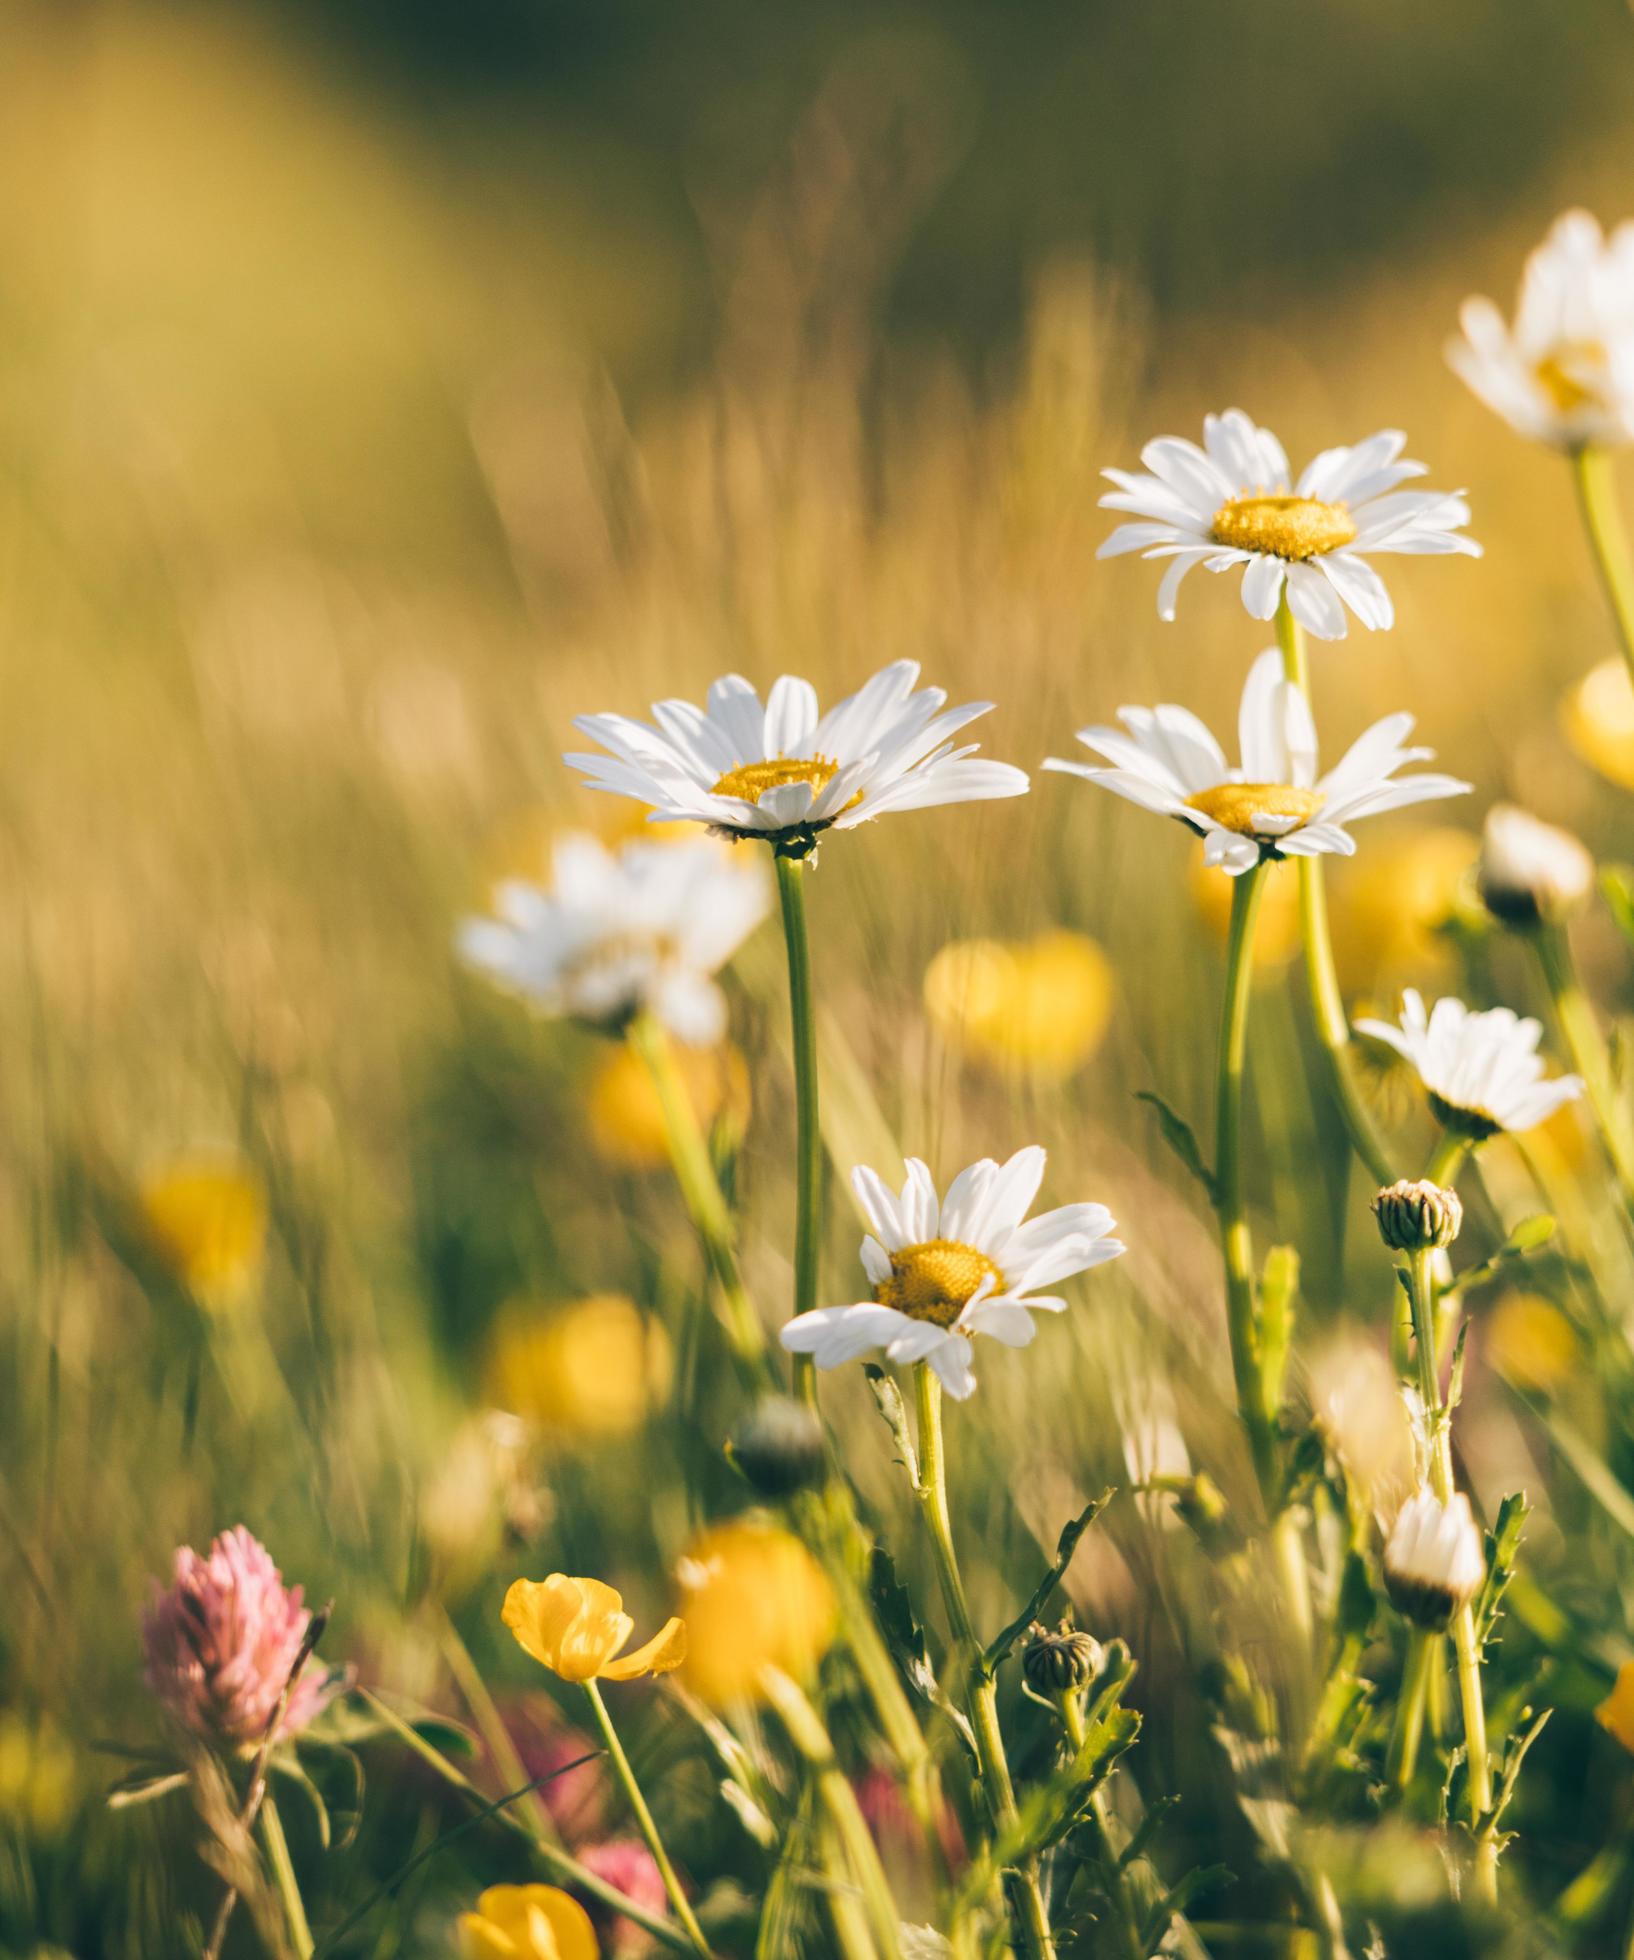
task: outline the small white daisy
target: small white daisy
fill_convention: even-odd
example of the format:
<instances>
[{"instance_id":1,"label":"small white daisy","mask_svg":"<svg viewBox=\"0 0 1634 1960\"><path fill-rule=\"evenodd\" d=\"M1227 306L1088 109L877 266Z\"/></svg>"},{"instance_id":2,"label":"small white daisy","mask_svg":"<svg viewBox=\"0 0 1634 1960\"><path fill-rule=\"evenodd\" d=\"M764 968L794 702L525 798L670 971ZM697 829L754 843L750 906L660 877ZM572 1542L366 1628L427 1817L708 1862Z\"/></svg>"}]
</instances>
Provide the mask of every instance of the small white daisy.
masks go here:
<instances>
[{"instance_id":1,"label":"small white daisy","mask_svg":"<svg viewBox=\"0 0 1634 1960\"><path fill-rule=\"evenodd\" d=\"M1580 840L1567 831L1545 823L1513 805L1496 804L1487 812L1477 868L1477 888L1488 910L1502 922L1524 928L1562 920L1583 904L1595 887L1595 860Z\"/></svg>"},{"instance_id":2,"label":"small white daisy","mask_svg":"<svg viewBox=\"0 0 1634 1960\"><path fill-rule=\"evenodd\" d=\"M1390 628L1395 617L1388 592L1366 557L1379 553L1480 555L1480 546L1458 531L1470 518L1462 493L1399 490L1399 484L1425 473L1425 465L1398 458L1407 438L1399 431L1381 431L1358 445L1322 451L1293 485L1285 453L1277 438L1236 408L1205 418L1203 448L1183 438L1163 437L1148 443L1141 455L1147 476L1111 469L1103 472L1118 488L1100 499L1102 507L1134 514L1144 521L1120 525L1099 547L1100 558L1138 551L1145 557L1171 559L1157 594L1160 617L1172 621L1180 582L1199 563L1218 573L1243 565L1242 601L1252 617L1271 619L1285 591L1293 616L1322 640L1346 637L1346 606L1370 629Z\"/></svg>"},{"instance_id":3,"label":"small white daisy","mask_svg":"<svg viewBox=\"0 0 1634 1960\"><path fill-rule=\"evenodd\" d=\"M1448 362L1477 396L1521 434L1569 451L1591 444L1622 444L1634 439L1634 223L1623 223L1607 238L1590 212L1574 210L1563 213L1526 263L1513 324L1506 324L1498 308L1484 296L1467 298L1460 311L1461 336L1447 342Z\"/></svg>"},{"instance_id":4,"label":"small white daisy","mask_svg":"<svg viewBox=\"0 0 1634 1960\"><path fill-rule=\"evenodd\" d=\"M553 846L549 887L508 879L495 892L497 918L468 920L460 927L456 946L466 962L545 1012L616 1028L638 1011L651 1011L679 1040L709 1046L726 1032L725 1002L712 978L770 909L769 880L759 860L737 858L702 836L674 843L639 838L613 850L592 834L563 834Z\"/></svg>"},{"instance_id":5,"label":"small white daisy","mask_svg":"<svg viewBox=\"0 0 1634 1960\"><path fill-rule=\"evenodd\" d=\"M1083 776L1154 812L1177 819L1205 838L1205 862L1238 876L1265 858L1354 853L1355 846L1345 826L1365 816L1467 792L1471 785L1446 775L1427 772L1396 779L1398 768L1431 758L1432 750L1401 746L1414 725L1411 714L1395 714L1372 725L1325 776L1317 773L1317 737L1304 692L1285 679L1276 648L1256 659L1244 688L1239 715L1240 768L1230 767L1218 742L1199 718L1175 704L1118 710L1127 733L1097 725L1079 731L1077 739L1111 766L1048 758L1044 769Z\"/></svg>"},{"instance_id":6,"label":"small white daisy","mask_svg":"<svg viewBox=\"0 0 1634 1960\"><path fill-rule=\"evenodd\" d=\"M1487 1576L1483 1542L1466 1495L1457 1492L1445 1507L1428 1487L1422 1487L1401 1508L1384 1547L1383 1566L1387 1592L1399 1612L1427 1630L1440 1631L1473 1599Z\"/></svg>"},{"instance_id":7,"label":"small white daisy","mask_svg":"<svg viewBox=\"0 0 1634 1960\"><path fill-rule=\"evenodd\" d=\"M956 746L951 737L994 705L980 702L946 710L944 689L915 689L919 664L904 659L885 667L857 692L820 716L816 691L804 680L785 675L773 685L765 706L748 680L729 674L710 686L705 709L677 699L654 704L652 724L609 713L580 717L574 725L611 753L566 755L593 787L649 803L655 820L693 819L733 836L768 840L785 856L806 856L829 828L846 829L892 811L1018 795L1028 789L1027 775L1010 765L975 758L976 744Z\"/></svg>"},{"instance_id":8,"label":"small white daisy","mask_svg":"<svg viewBox=\"0 0 1634 1960\"><path fill-rule=\"evenodd\" d=\"M1542 1030L1537 1019L1518 1017L1506 1007L1474 1012L1456 997L1441 998L1428 1014L1419 992L1408 988L1403 995L1403 1010L1399 1026L1366 1018L1355 1023L1357 1030L1391 1046L1415 1067L1439 1121L1475 1142L1503 1131L1522 1132L1542 1122L1583 1090L1581 1078L1573 1074L1546 1080L1543 1061L1537 1052Z\"/></svg>"},{"instance_id":9,"label":"small white daisy","mask_svg":"<svg viewBox=\"0 0 1634 1960\"><path fill-rule=\"evenodd\" d=\"M1037 1332L1029 1310L1063 1311L1064 1299L1029 1292L1109 1261L1126 1248L1108 1235L1114 1223L1106 1207L1092 1203L1068 1204L1023 1223L1042 1183L1047 1153L1032 1145L1002 1164L984 1159L959 1173L940 1202L928 1167L909 1158L907 1180L899 1197L867 1166L852 1172L853 1189L874 1232L861 1243L861 1262L874 1291L872 1300L800 1314L782 1328L781 1343L791 1352L811 1354L819 1368L830 1369L878 1349L899 1365L927 1361L952 1397L963 1399L974 1389L971 1335L987 1334L1013 1347L1026 1346Z\"/></svg>"}]
</instances>

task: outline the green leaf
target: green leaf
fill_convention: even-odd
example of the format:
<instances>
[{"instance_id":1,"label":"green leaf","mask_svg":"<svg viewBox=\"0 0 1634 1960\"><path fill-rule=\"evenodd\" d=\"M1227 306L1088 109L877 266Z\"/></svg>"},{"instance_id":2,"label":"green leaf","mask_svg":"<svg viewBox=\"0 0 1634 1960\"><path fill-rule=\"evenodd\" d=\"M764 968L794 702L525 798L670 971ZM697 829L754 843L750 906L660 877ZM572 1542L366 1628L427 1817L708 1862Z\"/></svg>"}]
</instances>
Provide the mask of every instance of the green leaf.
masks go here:
<instances>
[{"instance_id":1,"label":"green leaf","mask_svg":"<svg viewBox=\"0 0 1634 1960\"><path fill-rule=\"evenodd\" d=\"M336 1697L303 1732L303 1740L352 1748L394 1734L393 1726L367 1698L355 1692ZM390 1710L406 1726L444 1755L474 1760L479 1753L478 1739L473 1731L447 1717L420 1708L393 1695Z\"/></svg>"},{"instance_id":2,"label":"green leaf","mask_svg":"<svg viewBox=\"0 0 1634 1960\"><path fill-rule=\"evenodd\" d=\"M1030 1625L1039 1618L1050 1595L1060 1582L1083 1535L1116 1494L1110 1486L1098 1497L1090 1501L1077 1516L1064 1525L1059 1535L1055 1559L1034 1590L1022 1612L998 1635L985 1651L983 1663L989 1674L1001 1664Z\"/></svg>"},{"instance_id":3,"label":"green leaf","mask_svg":"<svg viewBox=\"0 0 1634 1960\"><path fill-rule=\"evenodd\" d=\"M914 1615L910 1594L900 1581L889 1553L877 1544L871 1548L869 1563L869 1594L880 1629L910 1686L949 1720L974 1757L979 1760L974 1734L968 1720L943 1690L929 1658L925 1636Z\"/></svg>"},{"instance_id":4,"label":"green leaf","mask_svg":"<svg viewBox=\"0 0 1634 1960\"><path fill-rule=\"evenodd\" d=\"M1464 1293L1486 1284L1498 1275L1506 1265L1536 1252L1552 1240L1557 1230L1557 1221L1551 1213L1529 1215L1513 1228L1501 1246L1487 1259L1457 1275L1446 1290L1447 1296Z\"/></svg>"},{"instance_id":5,"label":"green leaf","mask_svg":"<svg viewBox=\"0 0 1634 1960\"><path fill-rule=\"evenodd\" d=\"M1515 1493L1504 1497L1491 1530L1486 1536L1487 1576L1474 1604L1474 1624L1478 1651L1483 1651L1492 1634L1503 1596L1514 1576L1521 1539L1530 1509L1523 1493Z\"/></svg>"},{"instance_id":6,"label":"green leaf","mask_svg":"<svg viewBox=\"0 0 1634 1960\"><path fill-rule=\"evenodd\" d=\"M1269 1404L1273 1408L1281 1403L1284 1374L1294 1331L1300 1275L1300 1258L1295 1247L1280 1244L1269 1249L1263 1267L1259 1312L1259 1368Z\"/></svg>"},{"instance_id":7,"label":"green leaf","mask_svg":"<svg viewBox=\"0 0 1634 1960\"><path fill-rule=\"evenodd\" d=\"M900 1458L917 1493L921 1487L920 1473L914 1439L910 1431L902 1395L894 1377L875 1363L865 1363L863 1372L882 1416L890 1430Z\"/></svg>"},{"instance_id":8,"label":"green leaf","mask_svg":"<svg viewBox=\"0 0 1634 1960\"><path fill-rule=\"evenodd\" d=\"M1634 943L1634 868L1620 864L1609 864L1601 866L1599 879L1601 891L1614 921L1627 939Z\"/></svg>"},{"instance_id":9,"label":"green leaf","mask_svg":"<svg viewBox=\"0 0 1634 1960\"><path fill-rule=\"evenodd\" d=\"M1219 1189L1216 1177L1206 1165L1192 1127L1172 1109L1161 1096L1151 1091L1138 1091L1135 1098L1146 1103L1156 1111L1164 1140L1186 1168L1202 1185L1214 1205L1219 1203Z\"/></svg>"}]
</instances>

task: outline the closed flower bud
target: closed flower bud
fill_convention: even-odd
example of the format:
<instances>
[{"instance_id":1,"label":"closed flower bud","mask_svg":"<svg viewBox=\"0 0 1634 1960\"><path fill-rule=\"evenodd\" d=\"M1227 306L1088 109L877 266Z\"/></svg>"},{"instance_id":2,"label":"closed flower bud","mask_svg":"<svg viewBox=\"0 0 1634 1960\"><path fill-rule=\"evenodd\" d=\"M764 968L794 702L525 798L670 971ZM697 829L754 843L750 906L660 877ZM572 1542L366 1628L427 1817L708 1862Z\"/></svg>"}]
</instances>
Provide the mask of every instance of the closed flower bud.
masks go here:
<instances>
[{"instance_id":1,"label":"closed flower bud","mask_svg":"<svg viewBox=\"0 0 1634 1960\"><path fill-rule=\"evenodd\" d=\"M1091 1684L1104 1666L1104 1653L1099 1641L1064 1622L1052 1633L1036 1622L1031 1626L1029 1642L1023 1654L1023 1670L1030 1685L1040 1694L1060 1694L1080 1691Z\"/></svg>"},{"instance_id":2,"label":"closed flower bud","mask_svg":"<svg viewBox=\"0 0 1634 1960\"><path fill-rule=\"evenodd\" d=\"M761 1397L733 1432L726 1447L729 1459L759 1495L773 1499L783 1498L821 1483L827 1466L823 1428L815 1414L805 1405L786 1396L768 1395Z\"/></svg>"},{"instance_id":3,"label":"closed flower bud","mask_svg":"<svg viewBox=\"0 0 1634 1960\"><path fill-rule=\"evenodd\" d=\"M1482 1537L1473 1519L1467 1497L1460 1492L1444 1507L1429 1488L1422 1488L1402 1507L1386 1543L1383 1560L1386 1589L1397 1610L1424 1630L1442 1631L1471 1600L1487 1577Z\"/></svg>"},{"instance_id":4,"label":"closed flower bud","mask_svg":"<svg viewBox=\"0 0 1634 1960\"><path fill-rule=\"evenodd\" d=\"M1462 1222L1462 1204L1455 1191L1426 1180L1401 1180L1379 1191L1371 1203L1384 1244L1395 1250L1409 1252L1446 1248L1457 1238Z\"/></svg>"},{"instance_id":5,"label":"closed flower bud","mask_svg":"<svg viewBox=\"0 0 1634 1960\"><path fill-rule=\"evenodd\" d=\"M1560 922L1579 906L1593 888L1595 873L1594 859L1579 840L1566 831L1544 823L1514 805L1495 805L1486 818L1476 877L1480 895L1489 912L1502 923L1521 928Z\"/></svg>"}]
</instances>

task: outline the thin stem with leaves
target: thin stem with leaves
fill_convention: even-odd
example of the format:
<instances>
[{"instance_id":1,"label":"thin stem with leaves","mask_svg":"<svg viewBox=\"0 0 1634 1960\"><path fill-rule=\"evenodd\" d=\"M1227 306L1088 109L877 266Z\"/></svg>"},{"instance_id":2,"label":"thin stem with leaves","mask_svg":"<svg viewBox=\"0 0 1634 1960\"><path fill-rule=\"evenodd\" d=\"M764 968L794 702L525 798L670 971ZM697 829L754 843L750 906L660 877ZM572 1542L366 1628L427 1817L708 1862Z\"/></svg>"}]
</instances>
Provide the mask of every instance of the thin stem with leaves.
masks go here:
<instances>
[{"instance_id":1,"label":"thin stem with leaves","mask_svg":"<svg viewBox=\"0 0 1634 1960\"><path fill-rule=\"evenodd\" d=\"M1587 444L1572 453L1571 464L1580 513L1625 661L1634 677L1634 566L1616 492L1611 453L1601 445Z\"/></svg>"},{"instance_id":2,"label":"thin stem with leaves","mask_svg":"<svg viewBox=\"0 0 1634 1960\"><path fill-rule=\"evenodd\" d=\"M815 1010L804 884L809 860L777 854L775 860L788 967L796 1106L796 1211L794 1312L799 1315L817 1307L821 1217L821 1146ZM792 1371L797 1392L815 1407L815 1369L811 1356L795 1355Z\"/></svg>"}]
</instances>

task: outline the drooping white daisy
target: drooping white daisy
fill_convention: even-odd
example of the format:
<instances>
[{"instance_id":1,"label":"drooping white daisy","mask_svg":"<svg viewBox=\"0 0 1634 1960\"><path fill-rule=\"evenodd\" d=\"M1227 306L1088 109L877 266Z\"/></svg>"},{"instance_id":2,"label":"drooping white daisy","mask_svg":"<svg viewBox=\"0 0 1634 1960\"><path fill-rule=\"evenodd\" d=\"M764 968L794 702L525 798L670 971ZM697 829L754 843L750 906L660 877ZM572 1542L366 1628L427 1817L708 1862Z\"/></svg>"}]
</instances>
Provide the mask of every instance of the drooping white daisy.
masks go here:
<instances>
[{"instance_id":1,"label":"drooping white daisy","mask_svg":"<svg viewBox=\"0 0 1634 1960\"><path fill-rule=\"evenodd\" d=\"M1345 826L1363 817L1468 791L1471 785L1446 775L1426 772L1397 779L1395 772L1407 764L1430 759L1433 750L1403 747L1414 718L1405 712L1383 718L1362 735L1329 773L1318 776L1317 737L1304 692L1285 679L1276 648L1256 659L1244 688L1239 715L1240 767L1232 768L1211 732L1194 714L1174 704L1118 710L1126 732L1098 725L1080 730L1077 738L1109 767L1049 757L1043 768L1085 777L1150 810L1177 819L1205 838L1205 862L1238 876L1266 858L1354 853L1355 845Z\"/></svg>"},{"instance_id":2,"label":"drooping white daisy","mask_svg":"<svg viewBox=\"0 0 1634 1960\"><path fill-rule=\"evenodd\" d=\"M1386 1587L1397 1610L1426 1630L1441 1632L1478 1592L1486 1577L1486 1560L1481 1534L1475 1523L1467 1496L1456 1492L1445 1506L1428 1487L1422 1487L1402 1506L1386 1541L1382 1560Z\"/></svg>"},{"instance_id":3,"label":"drooping white daisy","mask_svg":"<svg viewBox=\"0 0 1634 1960\"><path fill-rule=\"evenodd\" d=\"M1254 618L1271 619L1284 593L1294 617L1319 639L1346 637L1346 606L1370 629L1390 628L1395 618L1389 594L1367 557L1381 553L1481 555L1479 545L1459 531L1470 515L1462 493L1401 490L1399 485L1425 473L1425 465L1399 458L1406 439L1400 431L1382 431L1357 445L1323 451L1293 484L1281 442L1239 409L1205 417L1203 447L1181 438L1159 437L1141 451L1147 475L1108 469L1104 473L1118 488L1100 499L1102 507L1132 513L1143 521L1121 524L1100 546L1101 558L1133 552L1171 560L1157 593L1159 616L1172 621L1181 580L1199 563L1217 573L1243 566L1243 604Z\"/></svg>"},{"instance_id":4,"label":"drooping white daisy","mask_svg":"<svg viewBox=\"0 0 1634 1960\"><path fill-rule=\"evenodd\" d=\"M1104 1205L1082 1203L1059 1207L1023 1223L1042 1183L1047 1153L1032 1145L1002 1164L984 1159L959 1173L940 1202L930 1171L920 1159L908 1159L907 1180L899 1197L867 1166L853 1170L852 1185L874 1232L861 1241L861 1263L874 1290L872 1300L803 1313L784 1325L780 1338L786 1350L813 1355L818 1368L830 1369L878 1349L895 1363L929 1362L950 1395L962 1400L974 1390L971 1336L987 1334L1013 1347L1027 1346L1036 1332L1030 1310L1063 1311L1064 1299L1030 1292L1107 1262L1126 1249L1109 1235L1114 1222Z\"/></svg>"},{"instance_id":5,"label":"drooping white daisy","mask_svg":"<svg viewBox=\"0 0 1634 1960\"><path fill-rule=\"evenodd\" d=\"M600 1026L618 1026L638 1011L649 1011L681 1040L698 1046L713 1044L725 1033L725 1003L712 977L765 916L770 906L769 880L759 860L738 858L702 836L672 843L638 838L613 849L590 833L564 833L553 846L549 887L508 879L495 892L496 918L467 920L458 931L457 947L465 961L546 1014L572 1016Z\"/></svg>"},{"instance_id":6,"label":"drooping white daisy","mask_svg":"<svg viewBox=\"0 0 1634 1960\"><path fill-rule=\"evenodd\" d=\"M1511 804L1496 804L1486 813L1476 878L1481 898L1494 917L1507 924L1523 928L1561 921L1582 905L1595 887L1595 860L1580 840L1567 831L1545 823Z\"/></svg>"},{"instance_id":7,"label":"drooping white daisy","mask_svg":"<svg viewBox=\"0 0 1634 1960\"><path fill-rule=\"evenodd\" d=\"M1634 439L1634 223L1624 223L1606 237L1590 212L1574 210L1562 214L1526 263L1512 326L1488 298L1469 297L1460 310L1461 336L1447 342L1448 362L1477 396L1521 434L1569 451L1591 444L1622 444Z\"/></svg>"},{"instance_id":8,"label":"drooping white daisy","mask_svg":"<svg viewBox=\"0 0 1634 1960\"><path fill-rule=\"evenodd\" d=\"M1357 1031L1387 1043L1415 1067L1439 1122L1475 1142L1503 1131L1522 1132L1542 1122L1582 1091L1582 1079L1574 1074L1545 1079L1543 1059L1536 1053L1542 1030L1537 1019L1518 1017L1506 1007L1474 1012L1456 997L1442 997L1428 1013L1417 990L1404 990L1400 1025L1365 1018L1356 1022Z\"/></svg>"},{"instance_id":9,"label":"drooping white daisy","mask_svg":"<svg viewBox=\"0 0 1634 1960\"><path fill-rule=\"evenodd\" d=\"M1029 787L1026 773L1000 762L974 759L977 744L955 745L951 738L994 705L980 702L946 710L944 689L915 689L919 664L903 659L888 666L823 716L810 683L788 675L774 683L764 707L754 687L739 675L727 675L710 686L705 709L677 699L654 704L652 724L613 714L584 715L574 725L611 753L569 754L564 760L584 772L591 786L651 804L655 820L696 819L734 837L764 838L784 856L806 856L828 828L850 828L888 812L1017 795Z\"/></svg>"}]
</instances>

